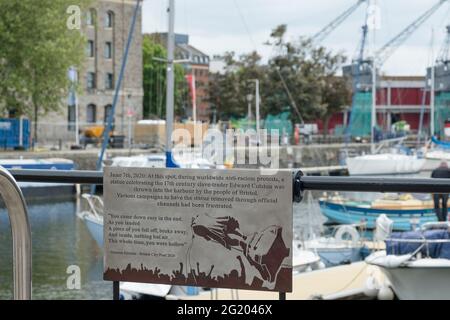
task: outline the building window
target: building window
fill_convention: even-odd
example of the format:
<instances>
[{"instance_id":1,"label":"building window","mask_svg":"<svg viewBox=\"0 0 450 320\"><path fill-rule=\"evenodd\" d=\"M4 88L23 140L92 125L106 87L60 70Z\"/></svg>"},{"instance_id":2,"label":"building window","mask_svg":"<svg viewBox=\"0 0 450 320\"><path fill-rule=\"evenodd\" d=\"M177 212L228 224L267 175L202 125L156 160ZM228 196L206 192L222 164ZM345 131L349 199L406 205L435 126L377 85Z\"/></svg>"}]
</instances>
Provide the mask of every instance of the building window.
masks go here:
<instances>
[{"instance_id":1,"label":"building window","mask_svg":"<svg viewBox=\"0 0 450 320\"><path fill-rule=\"evenodd\" d=\"M106 60L107 59L112 59L112 43L110 42L106 42L105 45L105 52L104 52Z\"/></svg>"},{"instance_id":2,"label":"building window","mask_svg":"<svg viewBox=\"0 0 450 320\"><path fill-rule=\"evenodd\" d=\"M87 75L87 87L88 89L92 89L96 88L96 77L94 72L88 72Z\"/></svg>"},{"instance_id":3,"label":"building window","mask_svg":"<svg viewBox=\"0 0 450 320\"><path fill-rule=\"evenodd\" d=\"M89 123L96 123L96 105L92 104L90 104L87 106L86 115L86 122Z\"/></svg>"},{"instance_id":4,"label":"building window","mask_svg":"<svg viewBox=\"0 0 450 320\"><path fill-rule=\"evenodd\" d=\"M106 105L104 111L104 123L107 123L110 115L112 112L112 105ZM113 125L114 123L114 118L113 120Z\"/></svg>"},{"instance_id":5,"label":"building window","mask_svg":"<svg viewBox=\"0 0 450 320\"><path fill-rule=\"evenodd\" d=\"M105 16L105 27L108 28L113 28L114 24L114 13L112 11L108 11Z\"/></svg>"},{"instance_id":6,"label":"building window","mask_svg":"<svg viewBox=\"0 0 450 320\"><path fill-rule=\"evenodd\" d=\"M89 39L87 43L86 54L87 56L92 58L93 57L94 57L95 52L94 41L90 40Z\"/></svg>"},{"instance_id":7,"label":"building window","mask_svg":"<svg viewBox=\"0 0 450 320\"><path fill-rule=\"evenodd\" d=\"M75 110L76 106L74 105L69 105L68 108L68 130L71 131L75 131L75 123L76 119Z\"/></svg>"},{"instance_id":8,"label":"building window","mask_svg":"<svg viewBox=\"0 0 450 320\"><path fill-rule=\"evenodd\" d=\"M114 89L114 75L112 73L108 73L106 74L105 83L105 88L108 89Z\"/></svg>"},{"instance_id":9,"label":"building window","mask_svg":"<svg viewBox=\"0 0 450 320\"><path fill-rule=\"evenodd\" d=\"M86 14L86 24L89 26L94 26L95 19L96 15L96 13L94 9L89 9Z\"/></svg>"}]
</instances>

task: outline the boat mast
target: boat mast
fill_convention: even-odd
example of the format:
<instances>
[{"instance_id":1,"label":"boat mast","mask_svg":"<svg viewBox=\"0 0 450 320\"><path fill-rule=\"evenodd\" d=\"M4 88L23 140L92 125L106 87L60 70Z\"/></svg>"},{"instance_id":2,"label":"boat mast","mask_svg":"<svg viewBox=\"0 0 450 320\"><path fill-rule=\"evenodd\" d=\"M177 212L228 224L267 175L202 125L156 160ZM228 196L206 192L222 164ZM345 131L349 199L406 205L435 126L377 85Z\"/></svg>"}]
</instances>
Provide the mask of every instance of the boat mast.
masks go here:
<instances>
[{"instance_id":1,"label":"boat mast","mask_svg":"<svg viewBox=\"0 0 450 320\"><path fill-rule=\"evenodd\" d=\"M173 160L172 153L172 140L171 138L173 130L174 112L174 61L175 39L174 29L175 19L175 0L169 0L169 4L168 13L169 14L167 44L167 74L166 103L166 167L171 168L178 167Z\"/></svg>"},{"instance_id":2,"label":"boat mast","mask_svg":"<svg viewBox=\"0 0 450 320\"><path fill-rule=\"evenodd\" d=\"M376 40L376 21L373 21L372 32L372 51L374 55L372 63L372 98L371 121L371 153L373 154L375 151L375 137L376 115L376 99L377 89L376 84L377 76L376 78L377 68L377 63ZM377 10L378 1L374 0L372 4L373 6L372 10ZM372 19L376 19L376 12L372 12L373 16Z\"/></svg>"},{"instance_id":3,"label":"boat mast","mask_svg":"<svg viewBox=\"0 0 450 320\"><path fill-rule=\"evenodd\" d=\"M371 120L371 152L374 153L375 149L375 136L376 116L376 57L374 56L372 63L373 64L372 69L372 99Z\"/></svg>"},{"instance_id":4,"label":"boat mast","mask_svg":"<svg viewBox=\"0 0 450 320\"><path fill-rule=\"evenodd\" d=\"M435 133L435 64L433 52L432 50L432 58L431 75L430 96L430 133L431 137L433 137Z\"/></svg>"}]
</instances>

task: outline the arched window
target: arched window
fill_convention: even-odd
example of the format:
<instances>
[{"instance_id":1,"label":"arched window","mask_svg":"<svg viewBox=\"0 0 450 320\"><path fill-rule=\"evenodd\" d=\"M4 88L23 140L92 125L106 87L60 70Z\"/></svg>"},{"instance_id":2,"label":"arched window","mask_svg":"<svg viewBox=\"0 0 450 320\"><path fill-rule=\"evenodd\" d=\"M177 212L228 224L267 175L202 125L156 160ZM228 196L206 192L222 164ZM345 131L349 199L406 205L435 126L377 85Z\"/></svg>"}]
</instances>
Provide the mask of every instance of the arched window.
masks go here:
<instances>
[{"instance_id":1,"label":"arched window","mask_svg":"<svg viewBox=\"0 0 450 320\"><path fill-rule=\"evenodd\" d=\"M105 27L108 28L113 28L114 24L114 13L112 11L108 11L105 16Z\"/></svg>"},{"instance_id":2,"label":"arched window","mask_svg":"<svg viewBox=\"0 0 450 320\"><path fill-rule=\"evenodd\" d=\"M86 24L89 26L94 26L96 18L96 13L95 9L89 9L86 14Z\"/></svg>"},{"instance_id":3,"label":"arched window","mask_svg":"<svg viewBox=\"0 0 450 320\"><path fill-rule=\"evenodd\" d=\"M87 106L86 115L86 122L89 123L96 123L96 105L92 104L90 104Z\"/></svg>"},{"instance_id":4,"label":"arched window","mask_svg":"<svg viewBox=\"0 0 450 320\"><path fill-rule=\"evenodd\" d=\"M104 111L104 123L108 123L107 122L109 118L109 116L112 112L112 105L106 105ZM114 123L114 118L113 120L113 125Z\"/></svg>"},{"instance_id":5,"label":"arched window","mask_svg":"<svg viewBox=\"0 0 450 320\"><path fill-rule=\"evenodd\" d=\"M90 89L95 89L96 87L96 76L95 72L88 72L87 75L87 88Z\"/></svg>"},{"instance_id":6,"label":"arched window","mask_svg":"<svg viewBox=\"0 0 450 320\"><path fill-rule=\"evenodd\" d=\"M95 53L95 45L93 40L88 40L87 44L86 53L87 57L94 57Z\"/></svg>"},{"instance_id":7,"label":"arched window","mask_svg":"<svg viewBox=\"0 0 450 320\"><path fill-rule=\"evenodd\" d=\"M112 43L110 42L106 42L105 45L104 51L104 55L106 59L112 59L113 54L113 50Z\"/></svg>"}]
</instances>

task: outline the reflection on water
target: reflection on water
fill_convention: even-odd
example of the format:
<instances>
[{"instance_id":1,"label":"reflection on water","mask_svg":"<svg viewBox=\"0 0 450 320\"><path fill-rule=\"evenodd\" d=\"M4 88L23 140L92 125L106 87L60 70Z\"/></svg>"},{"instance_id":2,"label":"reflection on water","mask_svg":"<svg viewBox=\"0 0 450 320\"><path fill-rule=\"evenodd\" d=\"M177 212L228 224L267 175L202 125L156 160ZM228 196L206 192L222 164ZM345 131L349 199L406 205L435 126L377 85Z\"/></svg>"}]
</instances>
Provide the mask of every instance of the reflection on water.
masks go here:
<instances>
[{"instance_id":1,"label":"reflection on water","mask_svg":"<svg viewBox=\"0 0 450 320\"><path fill-rule=\"evenodd\" d=\"M91 237L83 222L76 215L76 202L63 202L61 203L53 203L28 205L29 216L32 233L33 255L33 299L112 299L112 284L102 280L102 268L103 259L102 252ZM9 221L6 210L0 208L0 299L12 299L12 245ZM76 265L80 267L81 273L81 290L68 290L66 283L68 275L66 271L69 265Z\"/></svg>"}]
</instances>

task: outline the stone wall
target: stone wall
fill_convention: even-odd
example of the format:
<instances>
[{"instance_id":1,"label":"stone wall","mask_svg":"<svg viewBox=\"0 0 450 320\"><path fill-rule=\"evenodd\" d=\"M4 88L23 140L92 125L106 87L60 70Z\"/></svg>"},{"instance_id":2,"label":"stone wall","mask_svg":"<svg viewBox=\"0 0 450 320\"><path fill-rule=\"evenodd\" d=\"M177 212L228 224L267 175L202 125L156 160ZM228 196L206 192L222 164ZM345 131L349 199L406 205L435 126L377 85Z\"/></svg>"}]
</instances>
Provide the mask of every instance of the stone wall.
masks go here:
<instances>
[{"instance_id":1,"label":"stone wall","mask_svg":"<svg viewBox=\"0 0 450 320\"><path fill-rule=\"evenodd\" d=\"M292 167L297 168L335 166L340 164L339 159L342 149L342 145L320 145L300 146L280 147L280 168L287 168ZM88 150L64 151L30 152L0 152L0 159L16 159L21 157L25 159L64 158L73 160L76 164L78 169L83 170L95 170L97 158L99 153L99 149L92 149ZM132 149L131 151L126 149L108 149L106 152L106 158L111 158L117 156L125 156L146 154L160 152L160 150L152 150ZM370 145L364 144L357 144L348 146L357 154L370 152ZM235 166L241 168L258 168L258 165L244 165ZM248 160L248 151L246 157Z\"/></svg>"},{"instance_id":2,"label":"stone wall","mask_svg":"<svg viewBox=\"0 0 450 320\"><path fill-rule=\"evenodd\" d=\"M87 107L91 104L96 106L96 124L103 125L105 117L105 108L112 105L115 91L118 80L126 44L136 2L129 0L97 0L91 9L95 12L94 25L87 25L84 18L82 30L88 40L94 41L95 46L94 57L87 57L83 69L78 71L79 82L83 92L79 97L79 109L78 107L80 129L94 125L93 123L87 123ZM143 118L143 97L142 36L141 32L142 26L142 13L140 13L135 27L124 76L115 113L115 134L127 135L128 127L128 114L130 110L133 114L132 121L135 122ZM65 106L58 112L39 117L38 132L38 145L54 145L60 141L74 143L75 131L69 130L68 119L69 108ZM87 89L87 72L94 72L96 76L96 89ZM106 89L106 75L112 72L115 84L113 89ZM113 46L111 59L106 58L105 53L106 42L111 42ZM105 23L105 16L110 11L113 16L113 27L107 27Z\"/></svg>"}]
</instances>

